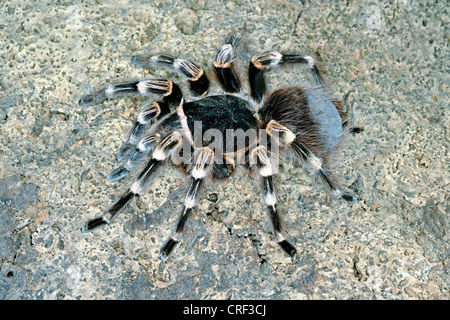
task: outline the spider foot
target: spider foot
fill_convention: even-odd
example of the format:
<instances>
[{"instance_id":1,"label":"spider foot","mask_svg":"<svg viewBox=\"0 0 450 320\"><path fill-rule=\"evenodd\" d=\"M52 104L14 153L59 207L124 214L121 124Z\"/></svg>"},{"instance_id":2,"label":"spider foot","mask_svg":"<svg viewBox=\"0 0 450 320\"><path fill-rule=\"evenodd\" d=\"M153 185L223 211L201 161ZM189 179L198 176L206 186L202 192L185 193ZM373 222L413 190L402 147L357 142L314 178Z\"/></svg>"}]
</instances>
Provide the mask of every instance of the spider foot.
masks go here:
<instances>
[{"instance_id":1,"label":"spider foot","mask_svg":"<svg viewBox=\"0 0 450 320\"><path fill-rule=\"evenodd\" d=\"M82 232L89 232L102 226L109 223L103 218L105 217L98 217L89 221L81 228Z\"/></svg>"},{"instance_id":2,"label":"spider foot","mask_svg":"<svg viewBox=\"0 0 450 320\"><path fill-rule=\"evenodd\" d=\"M120 149L117 156L117 162L121 162L124 159L131 154L131 153L136 147L133 145L127 142L120 148Z\"/></svg>"},{"instance_id":3,"label":"spider foot","mask_svg":"<svg viewBox=\"0 0 450 320\"><path fill-rule=\"evenodd\" d=\"M349 193L343 193L341 197L344 200L351 203L355 203L359 201L358 200L357 197Z\"/></svg>"},{"instance_id":4,"label":"spider foot","mask_svg":"<svg viewBox=\"0 0 450 320\"><path fill-rule=\"evenodd\" d=\"M285 252L291 257L292 261L295 261L299 259L298 254L296 248L290 243L286 240L281 240L283 241L279 242L278 243Z\"/></svg>"},{"instance_id":5,"label":"spider foot","mask_svg":"<svg viewBox=\"0 0 450 320\"><path fill-rule=\"evenodd\" d=\"M110 182L116 182L122 179L128 175L129 173L129 171L123 166L120 167L114 170L107 176L107 180Z\"/></svg>"},{"instance_id":6,"label":"spider foot","mask_svg":"<svg viewBox=\"0 0 450 320\"><path fill-rule=\"evenodd\" d=\"M161 249L159 254L158 257L162 260L166 259L177 245L179 241L177 241L171 238L166 243Z\"/></svg>"},{"instance_id":7,"label":"spider foot","mask_svg":"<svg viewBox=\"0 0 450 320\"><path fill-rule=\"evenodd\" d=\"M107 98L104 91L101 91L93 94L89 94L82 97L79 101L79 105L83 106L89 106L101 103L102 102L107 99Z\"/></svg>"},{"instance_id":8,"label":"spider foot","mask_svg":"<svg viewBox=\"0 0 450 320\"><path fill-rule=\"evenodd\" d=\"M364 128L362 127L354 127L350 129L350 132L354 134L363 132L364 130Z\"/></svg>"},{"instance_id":9,"label":"spider foot","mask_svg":"<svg viewBox=\"0 0 450 320\"><path fill-rule=\"evenodd\" d=\"M117 159L119 163L128 156L128 159L124 165L117 168L110 173L106 179L110 182L115 182L120 180L127 176L129 173L131 171L138 166L138 164L142 162L154 148L156 144L160 139L159 135L150 135L144 137L135 145L128 142L124 144L120 150Z\"/></svg>"}]
</instances>

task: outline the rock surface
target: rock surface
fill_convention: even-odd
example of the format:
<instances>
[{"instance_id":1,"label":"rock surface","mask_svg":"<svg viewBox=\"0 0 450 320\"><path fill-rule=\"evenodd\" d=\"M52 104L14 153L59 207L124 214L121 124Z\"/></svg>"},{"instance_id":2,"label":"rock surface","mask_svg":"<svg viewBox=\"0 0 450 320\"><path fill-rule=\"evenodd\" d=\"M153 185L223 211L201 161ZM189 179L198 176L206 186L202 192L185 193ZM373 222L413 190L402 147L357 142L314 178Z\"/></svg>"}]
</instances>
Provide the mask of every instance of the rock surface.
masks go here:
<instances>
[{"instance_id":1,"label":"rock surface","mask_svg":"<svg viewBox=\"0 0 450 320\"><path fill-rule=\"evenodd\" d=\"M448 7L445 2L407 1L351 1L317 5L308 1L204 1L200 0L182 1L87 1L73 6L65 2L20 0L0 5L0 299L448 299L449 95ZM215 52L229 34L243 33L248 51L241 59L268 48L315 55L325 67L332 88L349 108L353 125L365 127L365 132L353 136L332 168L339 180L360 198L354 205L330 200L324 189L303 170L286 161L278 177L280 208L287 228L301 255L294 263L275 245L259 194L259 184L240 169L227 183L208 185L181 244L170 258L162 262L157 257L160 246L169 234L184 197L186 178L174 168L167 168L150 190L122 213L112 225L92 233L81 233L80 228L86 221L102 213L126 189L132 178L112 185L105 178L116 166L115 157L139 109L141 99L120 99L89 107L78 106L79 97L111 81L149 77L170 78L187 87L177 75L166 70L144 70L131 65L131 57L137 54L164 53L190 58L205 66L211 66ZM271 88L305 80L301 66L272 70L268 75Z\"/></svg>"}]
</instances>

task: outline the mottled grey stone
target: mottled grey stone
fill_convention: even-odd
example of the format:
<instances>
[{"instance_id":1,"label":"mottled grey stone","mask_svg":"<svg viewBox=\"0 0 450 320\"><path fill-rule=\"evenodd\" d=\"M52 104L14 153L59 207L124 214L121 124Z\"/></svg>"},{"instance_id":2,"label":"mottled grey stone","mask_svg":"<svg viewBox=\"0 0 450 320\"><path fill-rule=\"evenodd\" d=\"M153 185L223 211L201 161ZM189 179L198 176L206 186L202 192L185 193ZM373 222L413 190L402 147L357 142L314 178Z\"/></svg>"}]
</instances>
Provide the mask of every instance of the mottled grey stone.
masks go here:
<instances>
[{"instance_id":1,"label":"mottled grey stone","mask_svg":"<svg viewBox=\"0 0 450 320\"><path fill-rule=\"evenodd\" d=\"M448 118L448 5L443 1L354 1L327 3L307 1L200 1L87 1L73 5L66 2L20 0L6 3L0 10L0 299L448 299L448 205L449 201ZM178 217L187 187L185 176L174 168L165 167L146 194L133 203L109 226L89 234L79 230L86 221L102 213L127 189L135 174L113 185L105 179L116 166L117 152L127 136L143 99L123 98L88 107L78 105L79 98L111 82L147 78L171 78L179 84L189 100L188 87L183 79L167 69L144 70L131 64L133 55L161 53L192 59L209 71L216 51L231 33L241 32L246 42L237 65L244 80L243 91L249 93L245 75L246 63L254 53L270 49L314 55L324 67L331 89L346 104L352 125L364 127L364 132L351 136L341 155L328 168L335 178L359 197L356 205L330 199L325 190L304 171L286 159L277 177L279 209L293 243L299 248L299 260L293 263L274 242L266 212L260 200L260 184L241 169L223 184L207 184L197 209L191 216L184 239L168 259L160 262L158 252ZM273 69L266 74L269 88L310 81L305 69L294 65ZM215 84L210 93L223 93Z\"/></svg>"}]
</instances>

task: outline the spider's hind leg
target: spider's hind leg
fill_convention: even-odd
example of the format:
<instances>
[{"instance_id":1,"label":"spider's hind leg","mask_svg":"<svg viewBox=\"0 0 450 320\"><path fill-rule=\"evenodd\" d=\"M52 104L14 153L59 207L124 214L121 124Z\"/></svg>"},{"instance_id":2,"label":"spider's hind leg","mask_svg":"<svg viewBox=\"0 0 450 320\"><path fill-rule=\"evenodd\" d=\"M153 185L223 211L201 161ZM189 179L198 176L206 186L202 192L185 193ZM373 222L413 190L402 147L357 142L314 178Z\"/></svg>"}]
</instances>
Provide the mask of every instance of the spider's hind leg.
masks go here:
<instances>
[{"instance_id":1,"label":"spider's hind leg","mask_svg":"<svg viewBox=\"0 0 450 320\"><path fill-rule=\"evenodd\" d=\"M331 100L319 91L295 87L291 87L272 92L266 99L264 105L259 111L260 117L263 121L265 129L271 140L291 151L298 163L305 166L311 174L318 178L330 194L335 198L341 198L350 202L356 202L356 197L343 191L339 185L331 179L329 175L325 172L324 165L342 145L343 140L347 133L347 129L343 125L344 121L340 112L335 107Z\"/></svg>"},{"instance_id":2,"label":"spider's hind leg","mask_svg":"<svg viewBox=\"0 0 450 320\"><path fill-rule=\"evenodd\" d=\"M298 141L293 141L290 145L296 153L301 161L305 164L312 174L319 178L325 188L333 197L337 199L341 198L348 202L355 203L358 201L356 197L349 193L342 191L342 188L333 180L330 177L325 171L322 165L322 160L316 156Z\"/></svg>"},{"instance_id":3,"label":"spider's hind leg","mask_svg":"<svg viewBox=\"0 0 450 320\"><path fill-rule=\"evenodd\" d=\"M252 150L252 162L256 164L257 170L262 179L264 196L264 201L269 214L270 220L275 238L280 247L295 261L298 257L297 250L288 239L286 232L283 226L282 220L277 208L278 204L273 179L273 166L268 155L267 150L264 146L259 146Z\"/></svg>"}]
</instances>

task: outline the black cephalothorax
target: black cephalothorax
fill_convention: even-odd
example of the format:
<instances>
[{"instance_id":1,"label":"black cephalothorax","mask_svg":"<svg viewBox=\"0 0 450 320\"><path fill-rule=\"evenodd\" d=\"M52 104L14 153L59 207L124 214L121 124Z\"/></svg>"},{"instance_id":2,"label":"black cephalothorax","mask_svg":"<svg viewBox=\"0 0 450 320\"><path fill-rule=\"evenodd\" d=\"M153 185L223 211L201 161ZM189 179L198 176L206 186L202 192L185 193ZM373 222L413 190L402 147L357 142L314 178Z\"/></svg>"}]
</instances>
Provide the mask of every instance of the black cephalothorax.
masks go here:
<instances>
[{"instance_id":1,"label":"black cephalothorax","mask_svg":"<svg viewBox=\"0 0 450 320\"><path fill-rule=\"evenodd\" d=\"M230 176L238 165L242 165L258 175L262 183L263 199L268 212L275 240L292 259L297 258L297 251L289 239L281 221L273 177L276 173L278 160L288 152L295 160L296 165L302 165L321 182L332 196L356 203L356 197L346 192L325 172L324 165L341 146L345 136L349 131L345 107L329 95L322 75L315 60L311 56L294 53L282 53L275 51L266 51L252 57L248 67L248 78L251 91L251 100L239 95L241 84L235 64L236 52L240 49L241 37L235 34L218 50L214 63L215 76L225 92L220 95L207 96L210 81L203 68L191 61L165 55L137 56L132 59L135 64L149 68L159 65L171 67L187 79L192 94L199 97L192 100L185 98L178 85L168 79L150 79L110 85L95 93L84 96L80 101L80 105L90 105L123 95L161 95L160 100L146 105L140 110L126 142L118 153L118 161L123 164L109 174L108 181L117 181L128 175L140 163L146 163L131 186L105 214L86 223L81 230L90 231L100 226L111 223L124 208L138 195L143 193L154 177L158 167L166 161L176 165L189 175L191 180L180 216L170 236L161 249L159 257L165 259L181 240L187 219L196 206L203 183L209 179L222 179ZM265 71L276 66L293 63L302 64L309 69L314 80L313 85L298 85L279 88L268 93L264 75Z\"/></svg>"}]
</instances>

